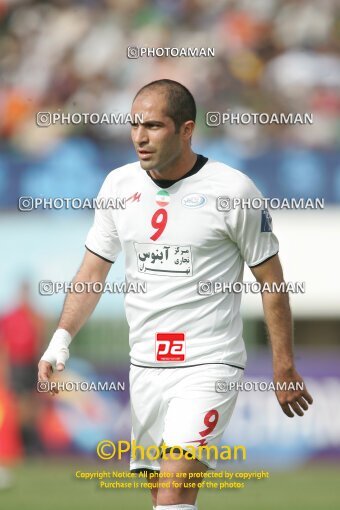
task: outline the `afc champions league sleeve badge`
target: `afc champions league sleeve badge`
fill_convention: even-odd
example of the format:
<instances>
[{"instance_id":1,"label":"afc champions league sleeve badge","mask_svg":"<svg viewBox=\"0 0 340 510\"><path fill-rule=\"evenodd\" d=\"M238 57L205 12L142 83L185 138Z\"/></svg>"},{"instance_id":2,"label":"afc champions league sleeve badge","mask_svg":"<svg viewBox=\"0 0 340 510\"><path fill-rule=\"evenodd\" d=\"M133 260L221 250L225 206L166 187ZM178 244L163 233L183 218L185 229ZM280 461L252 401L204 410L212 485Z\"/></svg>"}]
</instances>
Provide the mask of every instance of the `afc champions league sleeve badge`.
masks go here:
<instances>
[{"instance_id":1,"label":"afc champions league sleeve badge","mask_svg":"<svg viewBox=\"0 0 340 510\"><path fill-rule=\"evenodd\" d=\"M272 232L272 219L270 214L268 210L266 209L265 209L261 211L261 232Z\"/></svg>"}]
</instances>

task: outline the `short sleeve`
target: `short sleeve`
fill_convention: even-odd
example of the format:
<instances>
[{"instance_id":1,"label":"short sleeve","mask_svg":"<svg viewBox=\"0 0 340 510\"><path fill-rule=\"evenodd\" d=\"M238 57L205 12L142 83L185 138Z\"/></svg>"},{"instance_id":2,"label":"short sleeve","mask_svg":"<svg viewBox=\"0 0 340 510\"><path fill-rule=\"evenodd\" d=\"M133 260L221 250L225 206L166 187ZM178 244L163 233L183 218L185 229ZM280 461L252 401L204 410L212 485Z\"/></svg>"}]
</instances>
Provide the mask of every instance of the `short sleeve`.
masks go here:
<instances>
[{"instance_id":1,"label":"short sleeve","mask_svg":"<svg viewBox=\"0 0 340 510\"><path fill-rule=\"evenodd\" d=\"M114 221L112 208L101 207L96 209L95 214L94 222L87 236L85 244L86 248L93 253L109 262L114 262L121 250L121 246ZM97 199L108 198L113 196L110 184L110 175L105 180L100 190Z\"/></svg>"},{"instance_id":2,"label":"short sleeve","mask_svg":"<svg viewBox=\"0 0 340 510\"><path fill-rule=\"evenodd\" d=\"M253 267L265 261L278 253L279 249L279 242L272 230L272 219L267 209L262 205L259 199L263 199L262 195L251 180L245 177L241 192L239 198L243 199L242 205L238 205L233 209L226 213L226 219L227 229L230 237L237 245L243 259L249 267Z\"/></svg>"}]
</instances>

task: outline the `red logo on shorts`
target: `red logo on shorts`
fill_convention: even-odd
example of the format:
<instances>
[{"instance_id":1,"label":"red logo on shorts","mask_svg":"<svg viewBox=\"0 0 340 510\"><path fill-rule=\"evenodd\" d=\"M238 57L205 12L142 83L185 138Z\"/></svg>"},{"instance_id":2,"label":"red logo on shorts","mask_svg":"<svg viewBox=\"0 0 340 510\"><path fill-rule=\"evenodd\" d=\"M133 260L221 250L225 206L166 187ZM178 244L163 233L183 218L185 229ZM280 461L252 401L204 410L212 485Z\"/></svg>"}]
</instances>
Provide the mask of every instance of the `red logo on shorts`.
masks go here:
<instances>
[{"instance_id":1,"label":"red logo on shorts","mask_svg":"<svg viewBox=\"0 0 340 510\"><path fill-rule=\"evenodd\" d=\"M185 361L185 333L156 333L156 361Z\"/></svg>"}]
</instances>

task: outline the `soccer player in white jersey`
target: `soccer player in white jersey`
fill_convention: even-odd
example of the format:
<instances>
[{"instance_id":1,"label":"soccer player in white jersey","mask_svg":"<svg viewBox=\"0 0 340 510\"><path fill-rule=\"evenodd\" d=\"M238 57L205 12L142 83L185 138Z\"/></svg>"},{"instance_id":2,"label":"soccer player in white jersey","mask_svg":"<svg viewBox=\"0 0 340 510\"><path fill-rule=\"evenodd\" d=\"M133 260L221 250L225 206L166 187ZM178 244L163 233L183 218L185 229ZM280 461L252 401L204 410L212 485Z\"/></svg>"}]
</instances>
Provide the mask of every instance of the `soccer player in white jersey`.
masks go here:
<instances>
[{"instance_id":1,"label":"soccer player in white jersey","mask_svg":"<svg viewBox=\"0 0 340 510\"><path fill-rule=\"evenodd\" d=\"M240 293L216 292L209 282L242 282L244 261L250 267L257 281L262 283L284 282L278 254L278 242L271 229L270 215L264 210L238 207L223 211L218 205L218 196L225 195L232 199L262 197L249 177L223 164L192 152L191 141L195 124L196 108L192 95L183 85L171 80L158 80L142 88L133 100L132 117L142 120L132 124L131 133L139 161L114 170L106 178L98 196L126 199L126 209L97 209L93 226L88 234L84 259L74 281L104 282L121 249L125 253L127 282L147 281L147 292L143 294L128 293L125 299L126 313L130 329L131 364L130 381L132 420L132 438L141 446L161 445L162 441L169 447L186 448L218 444L235 406L237 390L218 391L216 384L241 381L246 361L240 313ZM294 365L292 338L292 322L287 293L263 292L262 296L264 313L272 348L274 382L303 382ZM54 368L62 370L69 355L68 345L93 311L99 299L98 293L69 293L66 299L58 328L39 364L39 380L47 382ZM131 461L131 470L160 470L165 472L200 473L216 467L216 460L189 458L173 459L166 455L159 461L136 459ZM196 510L197 488L178 487L152 489L153 506L159 510ZM287 416L301 415L313 401L307 390L276 391L279 403Z\"/></svg>"}]
</instances>

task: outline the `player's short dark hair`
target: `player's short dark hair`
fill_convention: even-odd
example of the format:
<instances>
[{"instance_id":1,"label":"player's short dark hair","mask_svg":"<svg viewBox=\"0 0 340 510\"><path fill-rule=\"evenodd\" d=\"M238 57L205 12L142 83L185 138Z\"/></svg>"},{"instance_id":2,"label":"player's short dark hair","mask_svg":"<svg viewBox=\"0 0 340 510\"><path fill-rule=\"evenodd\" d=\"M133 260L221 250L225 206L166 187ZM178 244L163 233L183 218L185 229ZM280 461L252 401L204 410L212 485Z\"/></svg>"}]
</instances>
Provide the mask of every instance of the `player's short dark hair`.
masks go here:
<instances>
[{"instance_id":1,"label":"player's short dark hair","mask_svg":"<svg viewBox=\"0 0 340 510\"><path fill-rule=\"evenodd\" d=\"M161 79L149 83L141 88L137 93L134 100L143 92L147 90L165 90L167 97L167 110L166 114L174 121L176 132L177 132L182 124L187 121L191 120L195 122L196 118L196 106L194 98L188 89L180 83L176 81L168 79Z\"/></svg>"}]
</instances>

